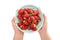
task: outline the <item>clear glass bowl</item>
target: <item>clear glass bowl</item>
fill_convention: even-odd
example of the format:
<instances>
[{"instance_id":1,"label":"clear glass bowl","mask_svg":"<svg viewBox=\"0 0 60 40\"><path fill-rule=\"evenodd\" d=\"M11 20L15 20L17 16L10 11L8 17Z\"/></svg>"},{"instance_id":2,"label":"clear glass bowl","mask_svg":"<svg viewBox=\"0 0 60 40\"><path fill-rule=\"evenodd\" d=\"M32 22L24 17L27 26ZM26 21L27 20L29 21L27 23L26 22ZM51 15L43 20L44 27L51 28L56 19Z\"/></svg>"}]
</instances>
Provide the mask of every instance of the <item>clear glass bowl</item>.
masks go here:
<instances>
[{"instance_id":1,"label":"clear glass bowl","mask_svg":"<svg viewBox=\"0 0 60 40\"><path fill-rule=\"evenodd\" d=\"M40 14L38 15L41 17L41 21L39 22L37 26L37 30L36 31L38 31L40 30L43 25L44 19L44 17L41 11L38 7L31 5L26 5L21 8L32 8L34 10L39 10ZM29 30L22 30L22 29L18 27L17 23L18 23L17 13L18 14L16 11L16 18L15 22L16 26L20 31L25 32L32 33L30 32L35 32L35 31ZM17 9L17 11L18 11L18 10Z\"/></svg>"}]
</instances>

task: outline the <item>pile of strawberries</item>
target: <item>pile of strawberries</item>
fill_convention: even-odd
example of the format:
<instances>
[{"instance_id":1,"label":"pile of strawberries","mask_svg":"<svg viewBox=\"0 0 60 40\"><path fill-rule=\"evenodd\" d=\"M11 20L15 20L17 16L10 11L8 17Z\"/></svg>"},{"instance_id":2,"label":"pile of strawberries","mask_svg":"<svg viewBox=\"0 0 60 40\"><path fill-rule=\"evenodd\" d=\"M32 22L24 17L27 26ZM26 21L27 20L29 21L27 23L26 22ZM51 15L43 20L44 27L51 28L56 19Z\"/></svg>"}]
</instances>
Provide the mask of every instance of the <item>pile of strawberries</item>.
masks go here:
<instances>
[{"instance_id":1,"label":"pile of strawberries","mask_svg":"<svg viewBox=\"0 0 60 40\"><path fill-rule=\"evenodd\" d=\"M30 8L23 8L25 9L21 8L23 9L18 10L18 13L17 17L19 21L17 25L23 30L29 30L36 31L37 29L38 22L42 20L41 19L39 15L41 13L37 10L34 10Z\"/></svg>"}]
</instances>

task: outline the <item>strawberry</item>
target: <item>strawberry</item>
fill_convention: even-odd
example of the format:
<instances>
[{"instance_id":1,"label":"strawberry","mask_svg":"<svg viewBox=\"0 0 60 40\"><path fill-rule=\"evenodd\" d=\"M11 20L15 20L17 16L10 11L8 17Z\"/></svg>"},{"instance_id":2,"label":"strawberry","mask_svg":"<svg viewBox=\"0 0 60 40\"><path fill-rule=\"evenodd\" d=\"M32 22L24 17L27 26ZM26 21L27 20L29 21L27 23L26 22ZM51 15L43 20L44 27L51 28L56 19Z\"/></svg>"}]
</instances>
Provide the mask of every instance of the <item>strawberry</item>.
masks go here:
<instances>
[{"instance_id":1,"label":"strawberry","mask_svg":"<svg viewBox=\"0 0 60 40\"><path fill-rule=\"evenodd\" d=\"M34 10L34 15L38 15L39 13L39 11L38 10Z\"/></svg>"},{"instance_id":2,"label":"strawberry","mask_svg":"<svg viewBox=\"0 0 60 40\"><path fill-rule=\"evenodd\" d=\"M38 20L42 20L41 19L38 15Z\"/></svg>"},{"instance_id":3,"label":"strawberry","mask_svg":"<svg viewBox=\"0 0 60 40\"><path fill-rule=\"evenodd\" d=\"M22 21L21 20L18 24L19 28L22 24Z\"/></svg>"},{"instance_id":4,"label":"strawberry","mask_svg":"<svg viewBox=\"0 0 60 40\"><path fill-rule=\"evenodd\" d=\"M31 22L30 17L27 19L28 24L29 23Z\"/></svg>"},{"instance_id":5,"label":"strawberry","mask_svg":"<svg viewBox=\"0 0 60 40\"><path fill-rule=\"evenodd\" d=\"M31 30L36 31L38 29L35 27Z\"/></svg>"},{"instance_id":6,"label":"strawberry","mask_svg":"<svg viewBox=\"0 0 60 40\"><path fill-rule=\"evenodd\" d=\"M23 14L24 10L25 9L20 9L18 12L18 14Z\"/></svg>"},{"instance_id":7,"label":"strawberry","mask_svg":"<svg viewBox=\"0 0 60 40\"><path fill-rule=\"evenodd\" d=\"M34 28L34 24L33 23L30 25L30 29L33 29Z\"/></svg>"},{"instance_id":8,"label":"strawberry","mask_svg":"<svg viewBox=\"0 0 60 40\"><path fill-rule=\"evenodd\" d=\"M22 22L26 25L30 24L26 21L24 21Z\"/></svg>"},{"instance_id":9,"label":"strawberry","mask_svg":"<svg viewBox=\"0 0 60 40\"><path fill-rule=\"evenodd\" d=\"M34 16L36 20L40 20L42 19L38 16Z\"/></svg>"},{"instance_id":10,"label":"strawberry","mask_svg":"<svg viewBox=\"0 0 60 40\"><path fill-rule=\"evenodd\" d=\"M30 16L30 20L34 20L33 21L35 20L34 16Z\"/></svg>"},{"instance_id":11,"label":"strawberry","mask_svg":"<svg viewBox=\"0 0 60 40\"><path fill-rule=\"evenodd\" d=\"M30 26L30 28L31 30L36 31L38 29L34 26L33 22Z\"/></svg>"},{"instance_id":12,"label":"strawberry","mask_svg":"<svg viewBox=\"0 0 60 40\"><path fill-rule=\"evenodd\" d=\"M19 20L23 20L24 19L20 16L22 15L19 15L17 16Z\"/></svg>"},{"instance_id":13,"label":"strawberry","mask_svg":"<svg viewBox=\"0 0 60 40\"><path fill-rule=\"evenodd\" d=\"M28 12L26 11L23 12L25 13L24 16L26 18L30 17L29 16Z\"/></svg>"},{"instance_id":14,"label":"strawberry","mask_svg":"<svg viewBox=\"0 0 60 40\"><path fill-rule=\"evenodd\" d=\"M33 21L34 24L38 24L38 21L36 20Z\"/></svg>"},{"instance_id":15,"label":"strawberry","mask_svg":"<svg viewBox=\"0 0 60 40\"><path fill-rule=\"evenodd\" d=\"M22 25L22 29L21 27L22 30L26 30L28 27L29 26Z\"/></svg>"},{"instance_id":16,"label":"strawberry","mask_svg":"<svg viewBox=\"0 0 60 40\"><path fill-rule=\"evenodd\" d=\"M39 18L37 17L39 16L34 16L35 19Z\"/></svg>"},{"instance_id":17,"label":"strawberry","mask_svg":"<svg viewBox=\"0 0 60 40\"><path fill-rule=\"evenodd\" d=\"M19 22L18 24L19 28L21 25Z\"/></svg>"},{"instance_id":18,"label":"strawberry","mask_svg":"<svg viewBox=\"0 0 60 40\"><path fill-rule=\"evenodd\" d=\"M28 29L29 30L31 30L29 26Z\"/></svg>"},{"instance_id":19,"label":"strawberry","mask_svg":"<svg viewBox=\"0 0 60 40\"><path fill-rule=\"evenodd\" d=\"M25 26L23 24L21 28L23 30L25 30Z\"/></svg>"},{"instance_id":20,"label":"strawberry","mask_svg":"<svg viewBox=\"0 0 60 40\"><path fill-rule=\"evenodd\" d=\"M28 29L28 26L25 26L25 29Z\"/></svg>"},{"instance_id":21,"label":"strawberry","mask_svg":"<svg viewBox=\"0 0 60 40\"><path fill-rule=\"evenodd\" d=\"M29 13L34 11L30 8L26 8L25 10Z\"/></svg>"}]
</instances>

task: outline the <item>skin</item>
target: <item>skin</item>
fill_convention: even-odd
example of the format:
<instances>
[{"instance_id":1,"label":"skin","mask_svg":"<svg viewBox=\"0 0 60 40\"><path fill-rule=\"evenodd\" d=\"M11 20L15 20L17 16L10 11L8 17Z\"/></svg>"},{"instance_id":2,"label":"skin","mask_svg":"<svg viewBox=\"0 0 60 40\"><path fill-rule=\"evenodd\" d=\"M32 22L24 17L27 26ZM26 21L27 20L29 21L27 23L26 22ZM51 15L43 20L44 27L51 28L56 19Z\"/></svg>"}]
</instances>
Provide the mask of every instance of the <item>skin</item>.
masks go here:
<instances>
[{"instance_id":1,"label":"skin","mask_svg":"<svg viewBox=\"0 0 60 40\"><path fill-rule=\"evenodd\" d=\"M45 15L44 16L44 23L41 29L38 31L40 35L41 39L42 40L51 40L50 36L48 35L47 26L47 19Z\"/></svg>"},{"instance_id":2,"label":"skin","mask_svg":"<svg viewBox=\"0 0 60 40\"><path fill-rule=\"evenodd\" d=\"M45 15L44 16L44 23L42 28L38 31L40 35L41 39L42 40L51 40L50 36L48 35L47 26L47 19ZM24 33L17 29L17 28L15 24L15 18L12 19L12 24L15 34L14 32L14 36L13 40L23 40Z\"/></svg>"},{"instance_id":3,"label":"skin","mask_svg":"<svg viewBox=\"0 0 60 40\"><path fill-rule=\"evenodd\" d=\"M23 40L24 33L18 30L15 24L15 18L13 18L12 20L12 24L15 34L14 32L14 36L13 40Z\"/></svg>"}]
</instances>

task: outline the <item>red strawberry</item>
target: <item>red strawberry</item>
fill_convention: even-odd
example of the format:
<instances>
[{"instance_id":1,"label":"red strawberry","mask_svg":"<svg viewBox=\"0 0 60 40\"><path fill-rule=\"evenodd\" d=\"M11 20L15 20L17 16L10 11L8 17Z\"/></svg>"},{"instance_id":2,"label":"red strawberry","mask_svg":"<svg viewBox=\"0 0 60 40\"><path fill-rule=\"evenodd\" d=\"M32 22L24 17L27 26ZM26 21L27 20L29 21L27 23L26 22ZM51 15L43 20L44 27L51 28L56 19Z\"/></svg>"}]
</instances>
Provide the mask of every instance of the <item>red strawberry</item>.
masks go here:
<instances>
[{"instance_id":1,"label":"red strawberry","mask_svg":"<svg viewBox=\"0 0 60 40\"><path fill-rule=\"evenodd\" d=\"M31 30L29 26L28 29L29 30Z\"/></svg>"},{"instance_id":2,"label":"red strawberry","mask_svg":"<svg viewBox=\"0 0 60 40\"><path fill-rule=\"evenodd\" d=\"M30 8L26 8L25 10L29 13L34 11Z\"/></svg>"},{"instance_id":3,"label":"red strawberry","mask_svg":"<svg viewBox=\"0 0 60 40\"><path fill-rule=\"evenodd\" d=\"M35 19L39 18L36 16L35 16L34 15Z\"/></svg>"},{"instance_id":4,"label":"red strawberry","mask_svg":"<svg viewBox=\"0 0 60 40\"><path fill-rule=\"evenodd\" d=\"M22 30L26 30L28 27L29 26L22 25L22 29L21 27Z\"/></svg>"},{"instance_id":5,"label":"red strawberry","mask_svg":"<svg viewBox=\"0 0 60 40\"><path fill-rule=\"evenodd\" d=\"M36 20L40 20L42 19L38 16L34 16Z\"/></svg>"},{"instance_id":6,"label":"red strawberry","mask_svg":"<svg viewBox=\"0 0 60 40\"><path fill-rule=\"evenodd\" d=\"M17 18L20 18L21 16L22 15L17 15Z\"/></svg>"},{"instance_id":7,"label":"red strawberry","mask_svg":"<svg viewBox=\"0 0 60 40\"><path fill-rule=\"evenodd\" d=\"M18 14L23 14L24 10L25 9L20 9L18 12Z\"/></svg>"},{"instance_id":8,"label":"red strawberry","mask_svg":"<svg viewBox=\"0 0 60 40\"><path fill-rule=\"evenodd\" d=\"M23 30L25 30L25 26L23 24L21 28Z\"/></svg>"},{"instance_id":9,"label":"red strawberry","mask_svg":"<svg viewBox=\"0 0 60 40\"><path fill-rule=\"evenodd\" d=\"M23 18L19 15L17 16L19 20L23 20Z\"/></svg>"},{"instance_id":10,"label":"red strawberry","mask_svg":"<svg viewBox=\"0 0 60 40\"><path fill-rule=\"evenodd\" d=\"M38 20L42 20L41 19L38 15Z\"/></svg>"},{"instance_id":11,"label":"red strawberry","mask_svg":"<svg viewBox=\"0 0 60 40\"><path fill-rule=\"evenodd\" d=\"M38 10L34 10L34 15L38 15L39 13L39 11Z\"/></svg>"},{"instance_id":12,"label":"red strawberry","mask_svg":"<svg viewBox=\"0 0 60 40\"><path fill-rule=\"evenodd\" d=\"M28 29L28 26L25 26L25 29Z\"/></svg>"},{"instance_id":13,"label":"red strawberry","mask_svg":"<svg viewBox=\"0 0 60 40\"><path fill-rule=\"evenodd\" d=\"M21 25L19 22L18 24L19 28Z\"/></svg>"},{"instance_id":14,"label":"red strawberry","mask_svg":"<svg viewBox=\"0 0 60 40\"><path fill-rule=\"evenodd\" d=\"M38 29L35 27L31 30L36 31Z\"/></svg>"},{"instance_id":15,"label":"red strawberry","mask_svg":"<svg viewBox=\"0 0 60 40\"><path fill-rule=\"evenodd\" d=\"M31 22L30 17L27 19L28 23L30 23Z\"/></svg>"},{"instance_id":16,"label":"red strawberry","mask_svg":"<svg viewBox=\"0 0 60 40\"><path fill-rule=\"evenodd\" d=\"M19 28L22 24L22 21L21 20L18 24Z\"/></svg>"},{"instance_id":17,"label":"red strawberry","mask_svg":"<svg viewBox=\"0 0 60 40\"><path fill-rule=\"evenodd\" d=\"M30 29L33 29L34 28L34 24L33 23L30 25Z\"/></svg>"},{"instance_id":18,"label":"red strawberry","mask_svg":"<svg viewBox=\"0 0 60 40\"><path fill-rule=\"evenodd\" d=\"M35 31L38 29L34 26L33 22L30 26L30 30L31 28L34 32Z\"/></svg>"},{"instance_id":19,"label":"red strawberry","mask_svg":"<svg viewBox=\"0 0 60 40\"><path fill-rule=\"evenodd\" d=\"M30 17L29 16L28 12L26 11L23 12L25 13L24 16L26 18Z\"/></svg>"},{"instance_id":20,"label":"red strawberry","mask_svg":"<svg viewBox=\"0 0 60 40\"><path fill-rule=\"evenodd\" d=\"M35 20L34 16L30 16L30 20L34 20L33 21Z\"/></svg>"},{"instance_id":21,"label":"red strawberry","mask_svg":"<svg viewBox=\"0 0 60 40\"><path fill-rule=\"evenodd\" d=\"M36 20L33 21L34 24L38 24L38 21Z\"/></svg>"},{"instance_id":22,"label":"red strawberry","mask_svg":"<svg viewBox=\"0 0 60 40\"><path fill-rule=\"evenodd\" d=\"M26 25L30 24L26 21L24 21L22 22Z\"/></svg>"}]
</instances>

